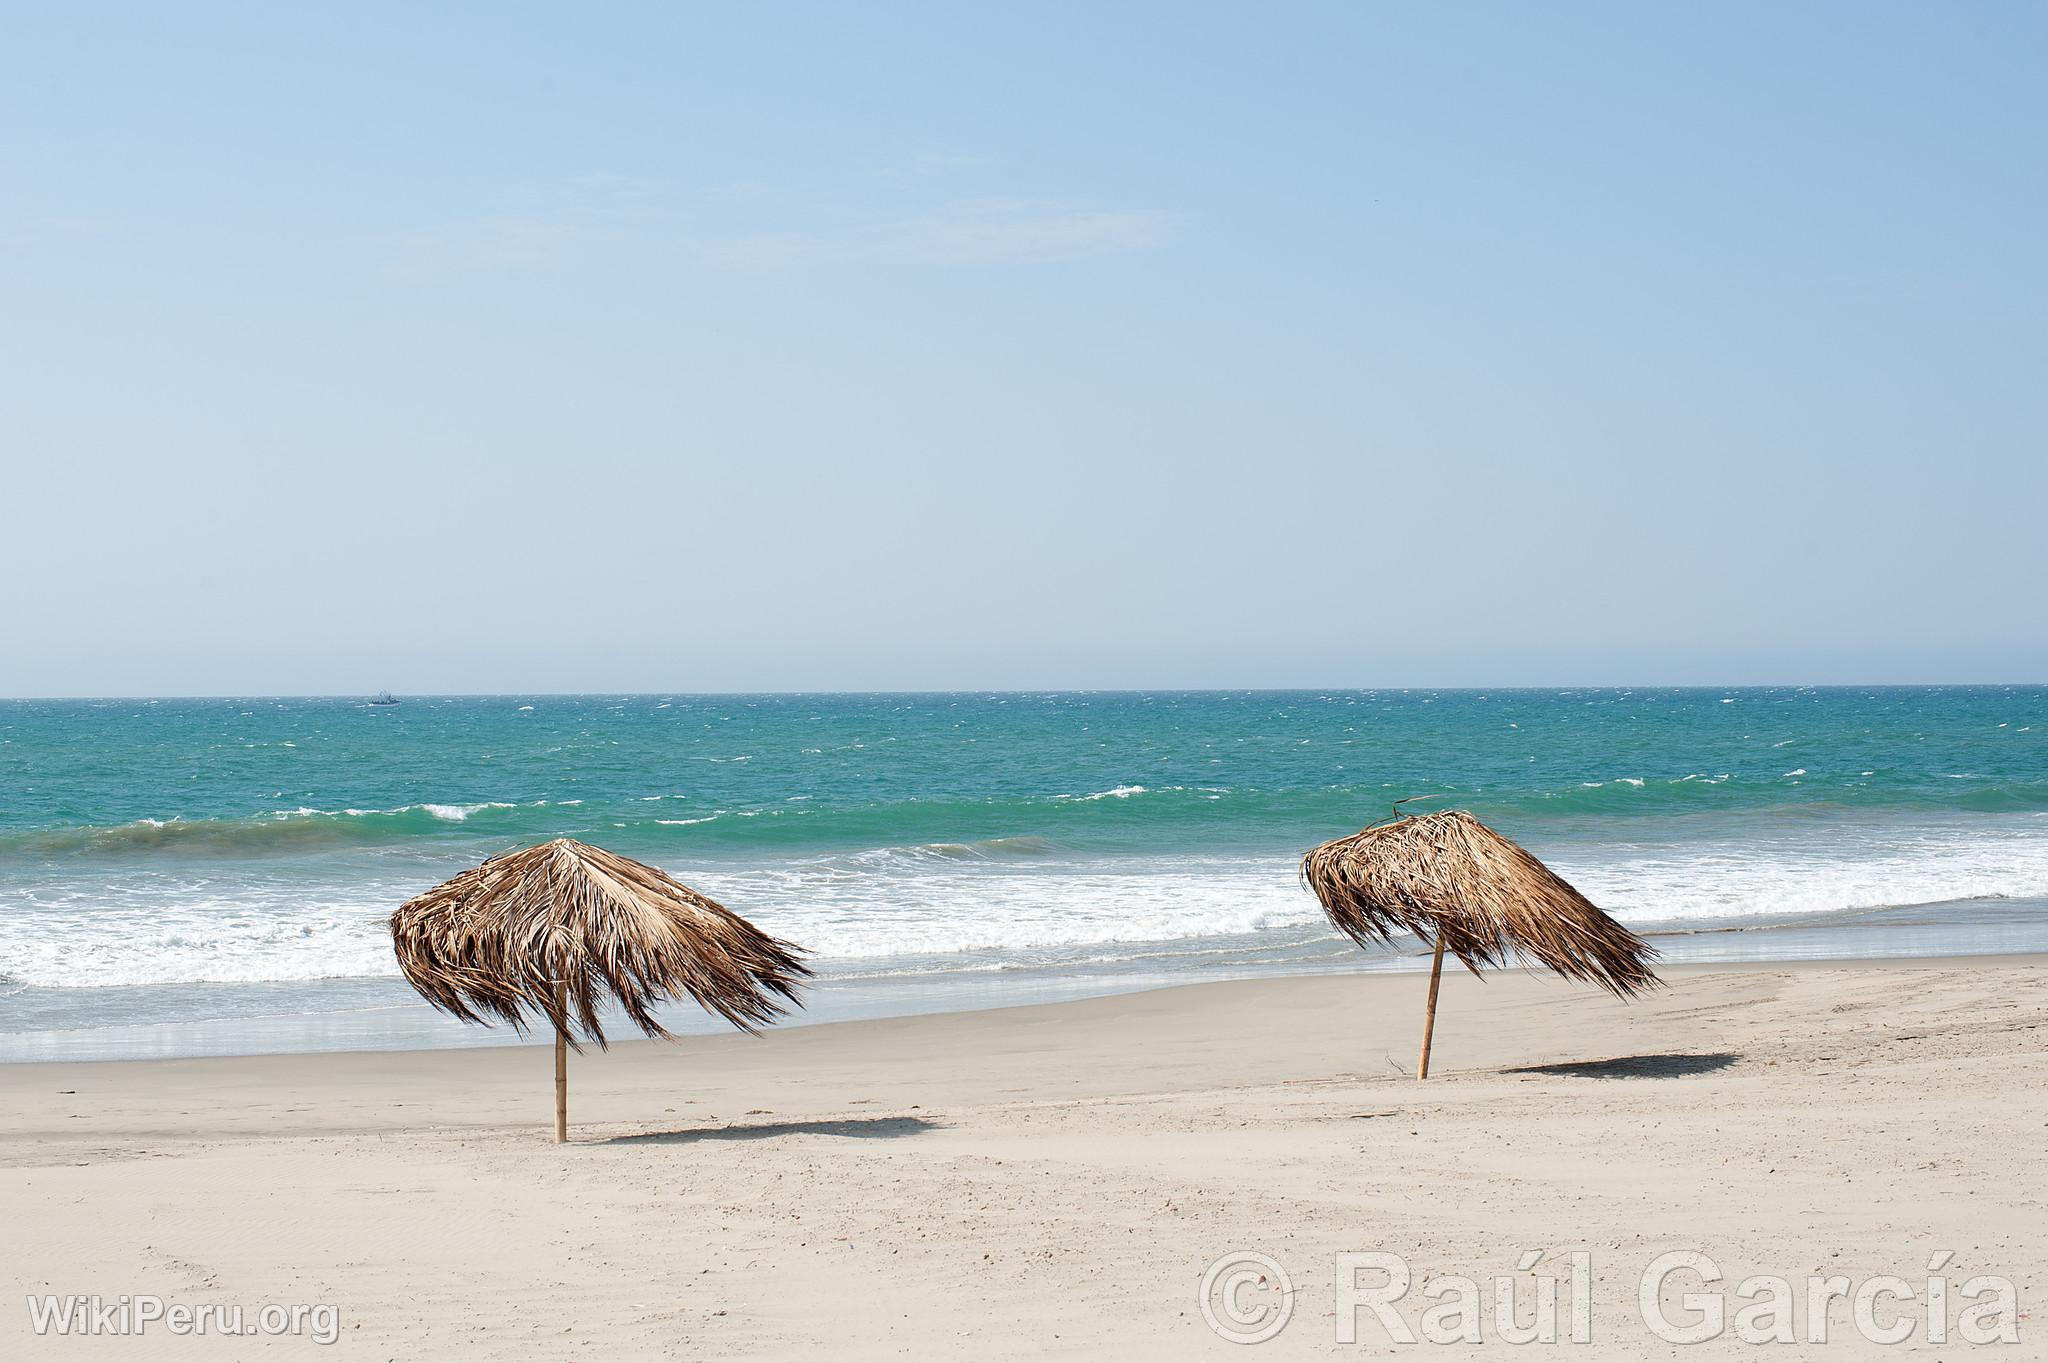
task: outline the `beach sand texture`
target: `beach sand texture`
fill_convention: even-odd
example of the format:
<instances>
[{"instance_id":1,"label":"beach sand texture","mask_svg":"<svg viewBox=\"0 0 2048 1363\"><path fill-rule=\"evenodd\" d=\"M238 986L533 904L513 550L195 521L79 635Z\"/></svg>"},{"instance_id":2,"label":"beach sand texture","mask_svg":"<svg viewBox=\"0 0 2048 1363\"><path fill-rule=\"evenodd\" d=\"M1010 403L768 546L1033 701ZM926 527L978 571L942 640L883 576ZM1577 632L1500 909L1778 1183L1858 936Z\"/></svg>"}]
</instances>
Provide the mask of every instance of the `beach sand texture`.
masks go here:
<instances>
[{"instance_id":1,"label":"beach sand texture","mask_svg":"<svg viewBox=\"0 0 2048 1363\"><path fill-rule=\"evenodd\" d=\"M1580 1359L1757 1357L1732 1335L1687 1348L1651 1336L1636 1311L1637 1276L1666 1249L1706 1252L1730 1275L1896 1274L1918 1285L1934 1251L1952 1250L1951 1291L1977 1272L2010 1275L2020 1292L2019 1346L1870 1345L1838 1302L1830 1344L1761 1350L1771 1357L2040 1357L2042 1265L2048 1262L2048 961L2016 957L1875 964L1672 969L1667 987L1631 1005L1545 977L1446 973L1431 1081L1410 1080L1424 980L1416 975L1265 978L1042 1006L618 1046L571 1059L571 1145L551 1143L551 1053L543 1047L0 1067L0 1176L9 1233L0 1242L0 1357L84 1359L1281 1358L1554 1353L1498 1341L1489 1310L1485 1346L1392 1345L1367 1315L1357 1344L1338 1344L1334 1256L1345 1249L1400 1252L1419 1280L1402 1308L1413 1323L1426 1277L1510 1273L1523 1250L1591 1252L1593 1343L1555 1348ZM38 1293L155 1293L174 1303L336 1303L341 1339L34 1338L21 1301ZM1244 1248L1270 1254L1293 1278L1296 1308L1278 1337L1250 1348L1221 1341L1203 1320L1196 1287L1213 1259Z\"/></svg>"}]
</instances>

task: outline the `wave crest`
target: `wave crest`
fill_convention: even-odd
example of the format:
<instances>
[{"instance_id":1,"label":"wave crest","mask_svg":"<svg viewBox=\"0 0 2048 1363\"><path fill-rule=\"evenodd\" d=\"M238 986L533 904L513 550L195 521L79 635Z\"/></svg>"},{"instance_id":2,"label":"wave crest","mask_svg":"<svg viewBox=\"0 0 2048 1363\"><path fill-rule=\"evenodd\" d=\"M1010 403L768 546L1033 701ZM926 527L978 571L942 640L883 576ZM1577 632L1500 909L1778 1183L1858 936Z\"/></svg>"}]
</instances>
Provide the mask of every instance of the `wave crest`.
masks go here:
<instances>
[{"instance_id":1,"label":"wave crest","mask_svg":"<svg viewBox=\"0 0 2048 1363\"><path fill-rule=\"evenodd\" d=\"M523 806L499 800L464 804L423 803L390 809L322 809L303 807L238 818L145 818L119 825L95 825L25 831L0 837L0 849L39 855L115 854L161 849L196 855L234 856L290 853L330 845L376 842L435 831L440 826L465 823L481 814L546 807L546 800Z\"/></svg>"}]
</instances>

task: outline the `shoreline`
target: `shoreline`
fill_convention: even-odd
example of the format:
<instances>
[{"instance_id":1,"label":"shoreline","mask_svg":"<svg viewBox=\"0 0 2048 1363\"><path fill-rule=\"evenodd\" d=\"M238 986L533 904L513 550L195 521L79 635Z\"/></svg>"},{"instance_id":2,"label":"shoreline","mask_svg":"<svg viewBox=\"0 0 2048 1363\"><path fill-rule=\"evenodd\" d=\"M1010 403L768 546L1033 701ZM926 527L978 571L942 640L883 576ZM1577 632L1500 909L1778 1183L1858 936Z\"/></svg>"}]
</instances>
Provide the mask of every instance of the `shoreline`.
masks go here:
<instances>
[{"instance_id":1,"label":"shoreline","mask_svg":"<svg viewBox=\"0 0 2048 1363\"><path fill-rule=\"evenodd\" d=\"M978 1027L998 1027L1011 1020L1053 1016L1062 1008L1113 1012L1125 1003L1138 1014L1197 1007L1204 990L1222 994L1314 985L1398 993L1405 982L1427 973L1427 955L1420 967L1389 970L1274 972L1214 980L1184 980L1075 997L929 1011L776 1023L750 1034L726 1025L663 1039L613 1032L603 1049L587 1041L581 1055L614 1058L690 1046L749 1046L775 1038L824 1031L937 1027L968 1018ZM498 1043L473 1046L397 1046L304 1052L238 1052L200 1056L73 1056L51 1060L0 1060L0 1092L6 1074L66 1066L230 1066L239 1062L281 1066L354 1058L386 1068L415 1056L425 1064L472 1066L480 1057L547 1049L554 1039L532 1031L518 1039L507 1026L469 1027L470 1032L503 1038ZM2048 970L2048 952L1972 952L1947 956L1880 956L1662 963L1657 972L1662 985L1644 997L1669 997L1681 983L1740 974L1805 974L1979 970ZM1481 988L1510 979L1555 995L1582 995L1627 1010L1643 1001L1620 1001L1594 987L1517 966L1488 970L1480 979L1449 961L1443 979ZM1442 1059L1432 1060L1432 1080ZM571 1067L580 1056L571 1051Z\"/></svg>"},{"instance_id":2,"label":"shoreline","mask_svg":"<svg viewBox=\"0 0 2048 1363\"><path fill-rule=\"evenodd\" d=\"M1203 992L1347 980L1397 982L1427 973L1427 955L1413 966L1354 971L1270 972L1232 978L1155 984L1059 999L856 1017L786 1020L752 1035L727 1027L660 1039L612 1032L607 1047L584 1043L585 1055L615 1057L682 1046L756 1043L774 1036L837 1029L944 1026L950 1020L970 1021L976 1026L1000 1027L1006 1019L1025 1020L1060 1010L1092 1006L1110 1011L1127 1000L1136 1012L1152 1011L1151 1002L1163 1001L1171 1009ZM225 1066L243 1062L283 1066L354 1057L386 1069L414 1056L426 1064L475 1064L480 1053L521 1053L551 1046L553 1037L532 1031L521 1039L509 1027L471 1028L469 1032L497 1039L466 1046L369 1047L318 1051L261 1051L147 1057L75 1057L0 1061L0 1093L8 1090L8 1075L68 1066L115 1067ZM1677 982L1733 975L1945 971L1964 968L2048 970L2048 951L1663 963L1657 970L1666 995ZM1453 977L1478 986L1512 978L1543 989L1584 993L1626 1009L1640 1003L1613 1000L1595 987L1557 980L1540 971L1514 966L1489 971L1478 981L1451 961L1443 973L1447 988Z\"/></svg>"},{"instance_id":3,"label":"shoreline","mask_svg":"<svg viewBox=\"0 0 2048 1363\"><path fill-rule=\"evenodd\" d=\"M32 1014L36 1001L50 999L74 1011L88 992L116 1013L125 1006L141 1015L90 1027L22 1027L0 1032L0 1064L392 1050L479 1050L547 1043L548 1037L520 1039L508 1027L469 1026L432 1010L396 977L293 982L120 987L97 991L16 991L16 1012ZM807 991L806 1006L776 1025L796 1029L854 1020L951 1014L1118 995L1211 981L1331 975L1401 975L1428 968L1426 951L1409 943L1394 951L1364 952L1318 925L1268 929L1258 934L1163 944L1164 950L1105 965L1071 961L987 969L941 963L930 969L835 974L831 961ZM1799 961L1906 961L1993 957L2048 952L2048 898L1959 901L1779 918L1755 923L1646 927L1643 934L1664 953L1665 969L1702 964L1762 966ZM686 1003L660 1011L664 1024L681 1036L716 1034L723 1026Z\"/></svg>"},{"instance_id":4,"label":"shoreline","mask_svg":"<svg viewBox=\"0 0 2048 1363\"><path fill-rule=\"evenodd\" d=\"M1333 1254L1354 1249L1399 1251L1418 1274L1510 1272L1528 1247L1592 1252L1593 1340L1574 1355L1633 1362L1660 1349L1631 1319L1642 1263L1670 1249L1707 1253L1728 1272L1923 1276L1932 1251L1955 1251L1957 1275L2008 1274L2035 1331L2048 1239L2048 1171L2034 1155L2048 1112L2039 1037L2048 1035L2048 955L1672 967L1666 988L1628 1004L1545 976L1446 972L1430 1081L1412 1080L1423 981L1381 972L1221 981L1072 1002L617 1045L570 1058L570 1144L552 1143L550 1057L525 1047L0 1066L0 1193L14 1214L0 1269L31 1292L148 1290L182 1302L330 1302L340 1313L344 1357L416 1356L426 1344L464 1358L911 1356L1239 1358L1204 1325L1195 1294L1205 1265L1241 1249L1268 1254L1292 1275L1301 1310L1261 1357L1327 1357L1333 1349ZM1842 1304L1830 1346L1800 1356L1869 1357ZM219 1358L217 1340L152 1339L152 1358ZM29 1340L18 1310L0 1314L0 1352ZM1732 1335L1688 1351L1704 1359L1752 1355ZM138 1208L135 1216L80 1218L79 1206ZM323 1357L309 1341L285 1339L275 1349Z\"/></svg>"},{"instance_id":5,"label":"shoreline","mask_svg":"<svg viewBox=\"0 0 2048 1363\"><path fill-rule=\"evenodd\" d=\"M944 1012L849 1019L744 1033L729 1029L662 1040L633 1035L571 1053L572 1144L578 1096L608 1104L673 1078L671 1060L711 1064L734 1077L774 1067L777 1052L795 1050L800 1059L859 1051L878 1040L903 1052L888 1059L911 1084L928 1053L969 1052L977 1041L996 1041L1003 1056L1030 1053L1007 1039L1017 1034L1075 1041L1143 1068L1127 1041L1089 1036L1097 1025L1193 1021L1221 1009L1264 1003L1290 1022L1341 1022L1314 1012L1316 1005L1363 1000L1365 1016L1386 1030L1371 1041L1375 1063L1339 1065L1335 1073L1360 1081L1407 1078L1420 1032L1421 970L1279 975L1173 984L1081 998ZM1431 1080L1539 1060L1546 1045L1558 1049L1565 1063L1601 1060L1641 1019L1654 1017L1687 992L1741 981L1951 975L1972 971L2037 975L2048 988L2048 952L2001 955L1680 964L1659 970L1664 987L1625 1002L1592 987L1513 967L1475 976L1447 967ZM512 1085L511 1102L529 1071L537 1075L549 1038L493 1046L14 1062L0 1063L0 1091L8 1117L0 1118L0 1157L24 1134L16 1125L52 1072L78 1068L134 1098L166 1098L191 1083L229 1084L243 1102L281 1091L280 1111L300 1111L290 1093L310 1082L384 1080L431 1091ZM1481 1018L1538 1005L1599 1019L1620 1032L1544 1019L1526 1037L1466 1037L1466 1063L1458 1057L1459 1010L1476 1010ZM1316 1057L1349 1048L1323 1036L1324 1050L1299 1048L1286 1082L1310 1082ZM1249 1045L1262 1031L1285 1032L1262 1019L1205 1037L1206 1044ZM633 1121L624 1115L589 1118L600 1128ZM617 1090L585 1088L601 1075L619 1081ZM410 1119L371 1124L394 1130ZM536 1114L545 1096L534 1091Z\"/></svg>"}]
</instances>

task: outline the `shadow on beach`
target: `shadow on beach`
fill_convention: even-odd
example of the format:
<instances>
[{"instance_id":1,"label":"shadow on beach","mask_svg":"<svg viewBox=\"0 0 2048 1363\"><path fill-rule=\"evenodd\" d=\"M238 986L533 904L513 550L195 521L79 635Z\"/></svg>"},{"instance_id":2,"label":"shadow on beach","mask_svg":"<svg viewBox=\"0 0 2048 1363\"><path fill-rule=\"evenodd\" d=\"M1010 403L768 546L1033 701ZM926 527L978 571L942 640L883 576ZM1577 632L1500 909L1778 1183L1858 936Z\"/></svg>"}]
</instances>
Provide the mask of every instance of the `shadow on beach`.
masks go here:
<instances>
[{"instance_id":1,"label":"shadow on beach","mask_svg":"<svg viewBox=\"0 0 2048 1363\"><path fill-rule=\"evenodd\" d=\"M763 1123L624 1135L610 1138L607 1144L684 1144L702 1141L767 1139L778 1136L810 1134L863 1139L893 1139L915 1135L936 1128L936 1123L917 1117L873 1117Z\"/></svg>"},{"instance_id":2,"label":"shadow on beach","mask_svg":"<svg viewBox=\"0 0 2048 1363\"><path fill-rule=\"evenodd\" d=\"M1590 1061L1556 1063L1515 1068L1503 1072L1509 1074L1601 1078L1645 1078L1674 1077L1714 1072L1731 1066L1740 1059L1739 1054L1726 1052L1696 1054L1678 1053L1645 1054Z\"/></svg>"}]
</instances>

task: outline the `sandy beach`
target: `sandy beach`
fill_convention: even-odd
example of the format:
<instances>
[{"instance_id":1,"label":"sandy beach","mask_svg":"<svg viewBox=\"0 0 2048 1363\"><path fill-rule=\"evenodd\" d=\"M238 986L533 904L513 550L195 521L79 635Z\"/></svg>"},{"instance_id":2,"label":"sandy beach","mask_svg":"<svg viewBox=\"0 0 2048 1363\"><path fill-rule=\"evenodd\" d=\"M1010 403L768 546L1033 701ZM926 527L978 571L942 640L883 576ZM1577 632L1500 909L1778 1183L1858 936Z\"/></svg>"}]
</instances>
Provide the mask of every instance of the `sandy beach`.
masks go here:
<instances>
[{"instance_id":1,"label":"sandy beach","mask_svg":"<svg viewBox=\"0 0 2048 1363\"><path fill-rule=\"evenodd\" d=\"M1404 1257L1416 1287L1391 1309L1417 1324L1427 1280L1464 1273L1485 1286L1539 1248L1562 1279L1570 1250L1588 1252L1586 1344L1573 1344L1569 1279L1555 1347L1579 1358L1727 1357L1755 1352L1733 1334L1688 1347L1652 1335L1637 1308L1640 1275L1667 1250L1707 1254L1734 1285L1747 1274L1899 1276L1919 1288L1943 1250L1952 1330L1966 1278L2002 1273L2017 1286L2022 1344L1982 1346L1985 1356L2032 1357L2048 1240L2047 1079L2048 959L2011 957L1840 965L1674 968L1667 988L1631 1006L1544 977L1447 975L1432 1079L1410 1080L1422 980L1412 976L1271 977L1032 1007L618 1046L572 1059L570 1145L549 1142L550 1058L545 1047L16 1066L1 1068L0 1173L10 1230L0 1256L14 1302L0 1316L0 1353L10 1358L752 1358L1465 1356L1470 1346L1396 1343L1369 1310L1338 1311L1337 1254L1381 1250ZM154 1294L173 1304L332 1304L340 1340L326 1349L309 1337L35 1337L20 1303L36 1294ZM1213 1261L1243 1250L1270 1256L1295 1289L1286 1328L1249 1350L1219 1338L1200 1310L1198 1286ZM1827 1345L1786 1347L1779 1356L1872 1356L1840 1299ZM1924 1302L1910 1302L1908 1353L1952 1358L1971 1349L1927 1343ZM1487 1301L1483 1348L1507 1348ZM1256 1315L1257 1282L1236 1300Z\"/></svg>"},{"instance_id":2,"label":"sandy beach","mask_svg":"<svg viewBox=\"0 0 2048 1363\"><path fill-rule=\"evenodd\" d=\"M0 601L0 1363L1001 1363L1387 1359L2048 1361L2048 632L2032 625L2048 573L2043 192L2048 4L1543 5L510 4L482 6L14 5L0 47L0 386L8 448Z\"/></svg>"}]
</instances>

